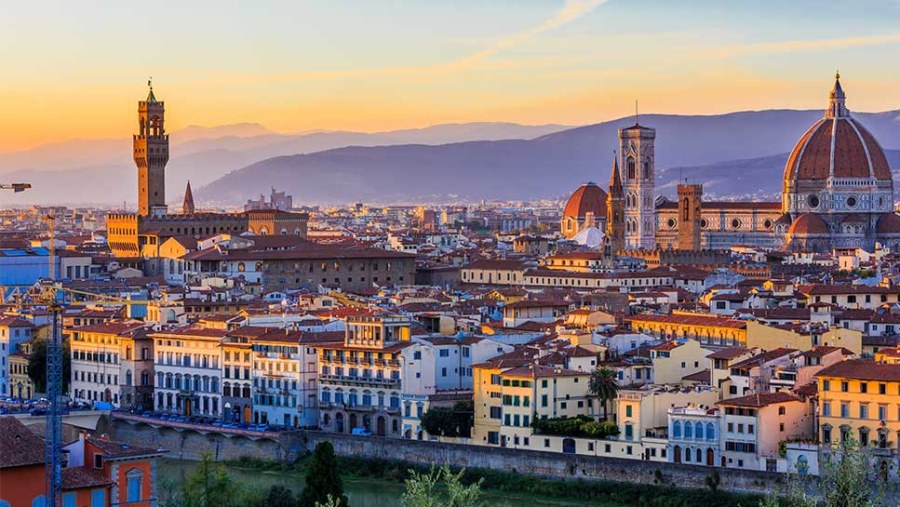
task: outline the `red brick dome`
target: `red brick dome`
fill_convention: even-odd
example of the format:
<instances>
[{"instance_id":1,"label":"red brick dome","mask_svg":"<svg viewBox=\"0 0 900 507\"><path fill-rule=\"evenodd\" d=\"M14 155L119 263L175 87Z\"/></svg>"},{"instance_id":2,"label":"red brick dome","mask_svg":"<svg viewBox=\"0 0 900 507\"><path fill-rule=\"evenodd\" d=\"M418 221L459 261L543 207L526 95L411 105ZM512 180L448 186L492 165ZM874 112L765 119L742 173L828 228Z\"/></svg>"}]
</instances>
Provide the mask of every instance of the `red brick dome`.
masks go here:
<instances>
[{"instance_id":1,"label":"red brick dome","mask_svg":"<svg viewBox=\"0 0 900 507\"><path fill-rule=\"evenodd\" d=\"M580 186L570 197L565 207L563 217L582 218L588 213L593 213L596 218L600 218L606 216L607 196L606 192L593 182L589 182Z\"/></svg>"},{"instance_id":2,"label":"red brick dome","mask_svg":"<svg viewBox=\"0 0 900 507\"><path fill-rule=\"evenodd\" d=\"M788 235L806 235L829 234L829 229L827 224L822 218L814 214L808 213L800 216L792 223L788 231Z\"/></svg>"},{"instance_id":3,"label":"red brick dome","mask_svg":"<svg viewBox=\"0 0 900 507\"><path fill-rule=\"evenodd\" d=\"M824 116L810 127L795 145L787 161L784 174L785 182L819 180L823 181L832 176L836 178L872 178L890 181L892 177L887 159L882 149L872 134L856 120L851 117L844 104L845 95L837 78L830 96L830 105Z\"/></svg>"},{"instance_id":4,"label":"red brick dome","mask_svg":"<svg viewBox=\"0 0 900 507\"><path fill-rule=\"evenodd\" d=\"M900 216L892 212L882 216L877 223L877 234L900 234Z\"/></svg>"}]
</instances>

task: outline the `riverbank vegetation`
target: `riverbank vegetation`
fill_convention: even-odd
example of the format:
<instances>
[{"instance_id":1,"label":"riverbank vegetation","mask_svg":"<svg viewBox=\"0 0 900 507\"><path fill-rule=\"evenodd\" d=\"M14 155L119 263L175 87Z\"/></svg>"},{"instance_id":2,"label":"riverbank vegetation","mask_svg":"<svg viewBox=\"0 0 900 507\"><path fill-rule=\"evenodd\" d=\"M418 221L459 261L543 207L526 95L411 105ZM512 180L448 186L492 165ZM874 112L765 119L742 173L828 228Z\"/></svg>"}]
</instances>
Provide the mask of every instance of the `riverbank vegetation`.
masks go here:
<instances>
[{"instance_id":1,"label":"riverbank vegetation","mask_svg":"<svg viewBox=\"0 0 900 507\"><path fill-rule=\"evenodd\" d=\"M597 507L645 506L654 507L691 507L701 505L705 507L752 507L758 505L762 499L759 495L736 494L723 491L719 488L712 488L693 490L680 488L661 473L655 474L655 484L638 484L604 481L542 479L518 473L514 470L508 471L468 468L458 478L459 486L466 487L477 484L482 492L495 494L504 493L521 497L550 498ZM337 461L341 476L347 480L386 481L403 484L411 478L436 473L431 468L399 461L354 457L339 457ZM293 463L284 463L247 458L243 458L229 462L230 467L265 471L302 473L306 471L309 458L302 458ZM450 469L454 475L459 474L461 469Z\"/></svg>"}]
</instances>

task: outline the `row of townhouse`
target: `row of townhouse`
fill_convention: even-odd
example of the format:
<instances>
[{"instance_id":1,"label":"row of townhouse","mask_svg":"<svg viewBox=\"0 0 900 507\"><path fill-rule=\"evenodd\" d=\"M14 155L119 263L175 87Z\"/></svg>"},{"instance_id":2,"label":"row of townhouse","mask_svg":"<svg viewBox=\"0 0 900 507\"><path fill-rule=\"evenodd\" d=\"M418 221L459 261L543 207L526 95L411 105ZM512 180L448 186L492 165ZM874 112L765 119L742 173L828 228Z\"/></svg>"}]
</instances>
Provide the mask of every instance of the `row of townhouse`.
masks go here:
<instances>
[{"instance_id":1,"label":"row of townhouse","mask_svg":"<svg viewBox=\"0 0 900 507\"><path fill-rule=\"evenodd\" d=\"M344 331L310 332L263 327L235 326L230 320L216 319L155 331L138 321L121 321L71 328L72 377L71 396L76 401L108 404L114 408L221 419L226 422L257 423L290 427L320 427L326 430L349 433L358 428L380 435L410 438L426 438L420 419L432 405L451 405L456 401L471 399L473 364L512 350L512 346L486 337L411 336L411 320L395 315L363 315L348 317Z\"/></svg>"}]
</instances>

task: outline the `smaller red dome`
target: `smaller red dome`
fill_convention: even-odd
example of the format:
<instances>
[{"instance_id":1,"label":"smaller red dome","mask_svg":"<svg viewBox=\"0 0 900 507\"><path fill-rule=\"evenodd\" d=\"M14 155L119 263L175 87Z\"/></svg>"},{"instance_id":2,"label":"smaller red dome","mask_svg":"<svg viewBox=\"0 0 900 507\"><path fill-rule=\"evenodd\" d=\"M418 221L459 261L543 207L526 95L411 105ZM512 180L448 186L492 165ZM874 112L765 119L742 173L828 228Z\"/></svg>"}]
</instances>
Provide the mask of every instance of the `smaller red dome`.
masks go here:
<instances>
[{"instance_id":1,"label":"smaller red dome","mask_svg":"<svg viewBox=\"0 0 900 507\"><path fill-rule=\"evenodd\" d=\"M878 221L876 230L878 234L900 234L900 216L894 213L884 214Z\"/></svg>"},{"instance_id":2,"label":"smaller red dome","mask_svg":"<svg viewBox=\"0 0 900 507\"><path fill-rule=\"evenodd\" d=\"M827 224L822 218L814 214L808 213L800 216L793 222L788 231L788 235L806 235L829 234L829 229Z\"/></svg>"},{"instance_id":3,"label":"smaller red dome","mask_svg":"<svg viewBox=\"0 0 900 507\"><path fill-rule=\"evenodd\" d=\"M565 207L563 217L584 218L587 213L593 213L596 218L600 218L606 215L607 197L606 192L594 183L589 182L580 186L570 197Z\"/></svg>"}]
</instances>

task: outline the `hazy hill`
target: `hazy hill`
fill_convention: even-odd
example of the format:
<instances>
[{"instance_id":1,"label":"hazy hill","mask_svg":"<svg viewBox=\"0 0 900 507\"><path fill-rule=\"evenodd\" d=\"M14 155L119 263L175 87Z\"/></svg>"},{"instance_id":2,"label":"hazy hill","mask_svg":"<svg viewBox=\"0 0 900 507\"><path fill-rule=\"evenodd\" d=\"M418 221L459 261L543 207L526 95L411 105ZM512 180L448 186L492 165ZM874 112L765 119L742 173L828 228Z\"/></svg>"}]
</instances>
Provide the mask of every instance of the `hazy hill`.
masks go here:
<instances>
[{"instance_id":1,"label":"hazy hill","mask_svg":"<svg viewBox=\"0 0 900 507\"><path fill-rule=\"evenodd\" d=\"M411 145L343 148L302 155L284 156L261 161L227 175L194 193L198 200L235 202L267 191L271 185L295 194L295 202L341 203L356 200L372 202L405 202L426 200L499 198L504 199L532 198L565 195L586 180L607 184L618 128L633 124L633 118L624 119L571 129L528 140L466 142L435 146ZM821 116L821 111L776 110L708 116L642 115L641 123L657 128L657 165L663 186L682 175L695 181L708 182L708 195L769 196L778 191L785 155L813 121ZM856 114L885 147L900 148L900 113Z\"/></svg>"},{"instance_id":2,"label":"hazy hill","mask_svg":"<svg viewBox=\"0 0 900 507\"><path fill-rule=\"evenodd\" d=\"M243 123L217 127L188 127L170 134L171 149L167 175L167 192L169 196L180 195L188 178L197 187L253 162L277 156L314 152L351 145L367 146L410 143L425 144L442 144L480 139L507 139L532 138L569 128L561 125L522 125L507 123L476 123L439 125L418 129L409 129L376 133L342 132L309 132L289 135L273 133L259 124ZM16 203L41 202L68 202L85 203L108 202L121 198L134 201L135 176L130 137L124 139L75 140L39 146L28 150L0 154L0 178L5 181L28 181L34 185L33 191L0 201ZM63 181L78 183L77 201L70 188L52 184Z\"/></svg>"}]
</instances>

